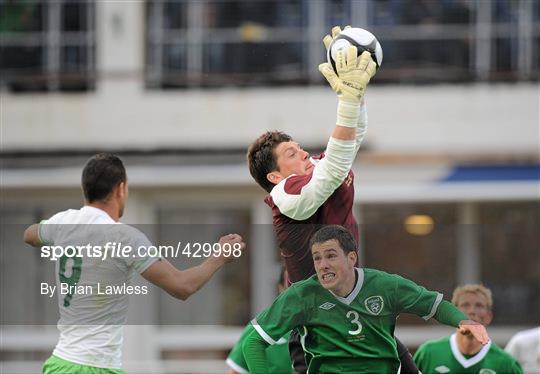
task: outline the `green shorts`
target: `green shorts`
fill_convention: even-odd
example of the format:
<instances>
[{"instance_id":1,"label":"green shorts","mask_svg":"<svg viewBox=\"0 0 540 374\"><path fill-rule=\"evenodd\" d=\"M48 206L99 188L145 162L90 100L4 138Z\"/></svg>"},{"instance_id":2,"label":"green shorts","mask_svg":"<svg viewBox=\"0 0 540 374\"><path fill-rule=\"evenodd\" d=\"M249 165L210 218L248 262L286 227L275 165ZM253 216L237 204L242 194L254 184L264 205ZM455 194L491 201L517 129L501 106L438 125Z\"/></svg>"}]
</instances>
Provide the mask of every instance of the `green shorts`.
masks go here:
<instances>
[{"instance_id":1,"label":"green shorts","mask_svg":"<svg viewBox=\"0 0 540 374\"><path fill-rule=\"evenodd\" d=\"M124 370L118 369L101 368L85 365L78 364L67 361L57 357L51 354L51 357L44 363L43 368L43 374L125 374Z\"/></svg>"}]
</instances>

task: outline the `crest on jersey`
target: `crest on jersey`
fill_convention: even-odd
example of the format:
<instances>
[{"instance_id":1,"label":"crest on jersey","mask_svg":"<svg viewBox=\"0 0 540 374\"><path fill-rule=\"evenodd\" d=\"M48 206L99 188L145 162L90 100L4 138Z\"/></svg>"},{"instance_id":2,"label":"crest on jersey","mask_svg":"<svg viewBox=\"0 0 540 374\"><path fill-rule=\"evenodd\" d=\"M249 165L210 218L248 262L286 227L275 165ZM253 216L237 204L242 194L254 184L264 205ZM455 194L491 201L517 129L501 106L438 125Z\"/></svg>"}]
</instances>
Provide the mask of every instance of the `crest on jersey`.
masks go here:
<instances>
[{"instance_id":1,"label":"crest on jersey","mask_svg":"<svg viewBox=\"0 0 540 374\"><path fill-rule=\"evenodd\" d=\"M364 303L366 308L371 314L375 315L379 315L383 309L384 305L383 297L379 296L372 296L368 298L367 298Z\"/></svg>"},{"instance_id":2,"label":"crest on jersey","mask_svg":"<svg viewBox=\"0 0 540 374\"><path fill-rule=\"evenodd\" d=\"M434 369L437 373L441 373L443 374L451 372L449 371L451 370L447 367L443 365L439 366Z\"/></svg>"},{"instance_id":3,"label":"crest on jersey","mask_svg":"<svg viewBox=\"0 0 540 374\"><path fill-rule=\"evenodd\" d=\"M479 372L479 374L496 374L496 372L494 370L486 368L482 368Z\"/></svg>"}]
</instances>

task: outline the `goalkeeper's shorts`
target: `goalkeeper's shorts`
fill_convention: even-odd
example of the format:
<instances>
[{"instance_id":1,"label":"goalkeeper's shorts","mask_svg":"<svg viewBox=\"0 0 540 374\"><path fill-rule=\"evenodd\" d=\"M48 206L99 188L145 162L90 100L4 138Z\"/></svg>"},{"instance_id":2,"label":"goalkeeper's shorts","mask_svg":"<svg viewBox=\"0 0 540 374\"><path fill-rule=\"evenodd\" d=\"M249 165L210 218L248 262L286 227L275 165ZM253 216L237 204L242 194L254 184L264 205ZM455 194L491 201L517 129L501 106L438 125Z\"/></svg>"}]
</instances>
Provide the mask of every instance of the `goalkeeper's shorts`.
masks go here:
<instances>
[{"instance_id":1,"label":"goalkeeper's shorts","mask_svg":"<svg viewBox=\"0 0 540 374\"><path fill-rule=\"evenodd\" d=\"M116 369L100 368L86 365L82 365L67 361L53 355L50 356L48 360L44 363L43 368L43 374L125 374L124 370Z\"/></svg>"}]
</instances>

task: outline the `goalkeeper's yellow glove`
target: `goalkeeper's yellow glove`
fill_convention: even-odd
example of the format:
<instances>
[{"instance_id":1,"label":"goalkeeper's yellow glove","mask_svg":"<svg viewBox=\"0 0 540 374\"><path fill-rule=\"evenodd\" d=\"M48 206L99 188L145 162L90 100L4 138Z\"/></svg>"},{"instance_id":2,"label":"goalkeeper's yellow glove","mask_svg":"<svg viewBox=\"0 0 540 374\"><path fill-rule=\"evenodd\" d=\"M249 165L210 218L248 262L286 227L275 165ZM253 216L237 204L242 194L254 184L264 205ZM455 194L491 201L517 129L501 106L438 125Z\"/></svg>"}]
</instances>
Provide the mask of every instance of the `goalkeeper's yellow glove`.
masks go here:
<instances>
[{"instance_id":1,"label":"goalkeeper's yellow glove","mask_svg":"<svg viewBox=\"0 0 540 374\"><path fill-rule=\"evenodd\" d=\"M362 100L367 86L371 78L375 75L376 69L376 65L368 51L363 52L359 58L357 56L357 48L350 45L346 52L342 50L337 52L335 61L336 65L337 75L329 63L324 63L319 65L319 70L326 79L332 88L338 95L337 124L346 127L356 127L359 116L359 106Z\"/></svg>"},{"instance_id":2,"label":"goalkeeper's yellow glove","mask_svg":"<svg viewBox=\"0 0 540 374\"><path fill-rule=\"evenodd\" d=\"M329 34L325 35L324 39L323 37L323 42L327 51L332 42L342 31L340 27L341 26L334 26L331 30L331 35ZM351 27L352 26L348 25L342 30L345 30L351 28Z\"/></svg>"}]
</instances>

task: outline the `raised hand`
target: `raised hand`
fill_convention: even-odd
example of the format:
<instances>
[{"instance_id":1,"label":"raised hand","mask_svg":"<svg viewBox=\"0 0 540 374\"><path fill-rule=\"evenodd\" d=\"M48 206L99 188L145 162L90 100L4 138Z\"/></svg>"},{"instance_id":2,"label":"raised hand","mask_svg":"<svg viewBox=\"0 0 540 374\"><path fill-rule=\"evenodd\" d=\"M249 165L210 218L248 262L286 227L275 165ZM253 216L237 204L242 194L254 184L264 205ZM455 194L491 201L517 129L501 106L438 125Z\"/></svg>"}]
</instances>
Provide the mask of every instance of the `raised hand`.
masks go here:
<instances>
[{"instance_id":1,"label":"raised hand","mask_svg":"<svg viewBox=\"0 0 540 374\"><path fill-rule=\"evenodd\" d=\"M339 98L349 102L359 103L363 97L367 86L371 78L375 75L376 65L372 59L370 53L366 51L362 53L358 59L357 54L357 48L350 45L346 51L342 50L337 52L336 61L336 65L337 75L334 71L332 67L329 63L324 63L319 65L319 69L321 73L326 79L333 90L337 93Z\"/></svg>"},{"instance_id":2,"label":"raised hand","mask_svg":"<svg viewBox=\"0 0 540 374\"><path fill-rule=\"evenodd\" d=\"M326 49L328 49L332 41L342 32L342 29L338 26L334 26L331 30L331 35L329 34L325 35L323 39L323 42ZM343 30L345 30L351 28L351 26L347 25Z\"/></svg>"},{"instance_id":3,"label":"raised hand","mask_svg":"<svg viewBox=\"0 0 540 374\"><path fill-rule=\"evenodd\" d=\"M238 234L229 234L221 237L218 242L221 250L220 254L217 258L225 263L231 262L239 258L245 249L246 245L243 240L242 236Z\"/></svg>"},{"instance_id":4,"label":"raised hand","mask_svg":"<svg viewBox=\"0 0 540 374\"><path fill-rule=\"evenodd\" d=\"M486 329L483 325L471 320L464 320L461 321L458 329L461 334L467 335L471 335L483 345L487 344L490 339Z\"/></svg>"}]
</instances>

